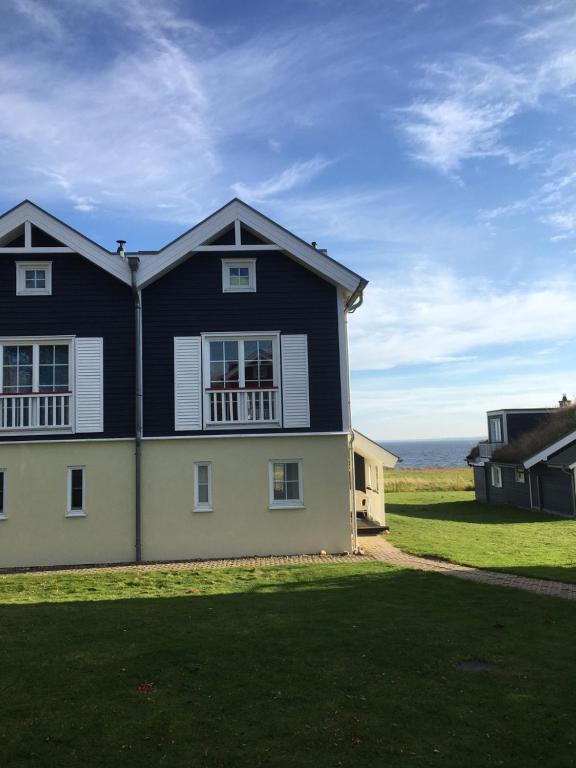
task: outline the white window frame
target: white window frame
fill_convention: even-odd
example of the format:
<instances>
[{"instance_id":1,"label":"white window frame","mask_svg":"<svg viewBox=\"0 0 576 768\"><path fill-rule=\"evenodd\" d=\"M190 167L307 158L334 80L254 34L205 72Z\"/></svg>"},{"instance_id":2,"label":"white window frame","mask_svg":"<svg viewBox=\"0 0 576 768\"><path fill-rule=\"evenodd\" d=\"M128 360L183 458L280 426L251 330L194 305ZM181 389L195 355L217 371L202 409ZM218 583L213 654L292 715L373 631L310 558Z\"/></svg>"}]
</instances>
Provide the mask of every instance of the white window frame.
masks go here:
<instances>
[{"instance_id":1,"label":"white window frame","mask_svg":"<svg viewBox=\"0 0 576 768\"><path fill-rule=\"evenodd\" d=\"M213 511L213 481L212 462L208 461L194 462L194 512L209 512ZM200 467L207 467L208 485L208 502L199 502L199 484L198 471Z\"/></svg>"},{"instance_id":2,"label":"white window frame","mask_svg":"<svg viewBox=\"0 0 576 768\"><path fill-rule=\"evenodd\" d=\"M67 498L66 517L86 517L86 469L85 465L67 466ZM72 470L82 470L82 509L72 509Z\"/></svg>"},{"instance_id":3,"label":"white window frame","mask_svg":"<svg viewBox=\"0 0 576 768\"><path fill-rule=\"evenodd\" d=\"M20 296L33 295L52 295L52 262L16 262L16 294ZM32 269L37 270L45 270L45 288L27 288L25 282L25 272Z\"/></svg>"},{"instance_id":4,"label":"white window frame","mask_svg":"<svg viewBox=\"0 0 576 768\"><path fill-rule=\"evenodd\" d=\"M202 333L203 397L203 429L217 429L221 430L277 428L282 426L282 401L281 378L280 331L262 332L251 331L247 332ZM210 407L210 400L209 391L211 386L210 371L210 342L217 342L236 341L241 342L255 340L272 340L273 382L273 388L277 390L276 396L277 402L276 420L268 422L241 422L233 424L217 424L209 421ZM239 344L239 381L238 392L246 391L245 384L244 345Z\"/></svg>"},{"instance_id":5,"label":"white window frame","mask_svg":"<svg viewBox=\"0 0 576 768\"><path fill-rule=\"evenodd\" d=\"M2 496L3 504L1 509L0 507L0 520L7 519L7 484L6 480L7 474L7 469L0 466L0 486L2 490Z\"/></svg>"},{"instance_id":6,"label":"white window frame","mask_svg":"<svg viewBox=\"0 0 576 768\"><path fill-rule=\"evenodd\" d=\"M525 484L526 480L525 470L522 468L517 468L519 467L515 468L515 482L521 484Z\"/></svg>"},{"instance_id":7,"label":"white window frame","mask_svg":"<svg viewBox=\"0 0 576 768\"><path fill-rule=\"evenodd\" d=\"M294 458L289 459L279 458L269 460L269 509L300 509L304 507L304 493L303 470L303 460ZM298 464L299 499L276 500L274 497L274 465L278 463L287 464Z\"/></svg>"},{"instance_id":8,"label":"white window frame","mask_svg":"<svg viewBox=\"0 0 576 768\"><path fill-rule=\"evenodd\" d=\"M256 292L256 259L222 259L222 289L223 293ZM230 284L230 275L229 271L230 267L248 268L249 281L247 286L234 286Z\"/></svg>"},{"instance_id":9,"label":"white window frame","mask_svg":"<svg viewBox=\"0 0 576 768\"><path fill-rule=\"evenodd\" d=\"M492 464L490 467L491 473L491 483L492 487L498 488L502 488L502 476L501 467Z\"/></svg>"},{"instance_id":10,"label":"white window frame","mask_svg":"<svg viewBox=\"0 0 576 768\"><path fill-rule=\"evenodd\" d=\"M502 421L501 417L498 416L494 417L489 417L489 441L493 443L499 442L503 442L502 429Z\"/></svg>"}]
</instances>

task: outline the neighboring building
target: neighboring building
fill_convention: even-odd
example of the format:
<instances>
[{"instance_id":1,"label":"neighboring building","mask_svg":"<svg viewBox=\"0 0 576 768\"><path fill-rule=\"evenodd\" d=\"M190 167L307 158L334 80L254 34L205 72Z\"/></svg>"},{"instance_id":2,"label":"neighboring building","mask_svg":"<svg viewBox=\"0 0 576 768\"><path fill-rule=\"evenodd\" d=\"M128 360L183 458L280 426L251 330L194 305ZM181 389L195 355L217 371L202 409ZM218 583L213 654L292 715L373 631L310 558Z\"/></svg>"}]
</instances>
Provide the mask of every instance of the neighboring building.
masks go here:
<instances>
[{"instance_id":1,"label":"neighboring building","mask_svg":"<svg viewBox=\"0 0 576 768\"><path fill-rule=\"evenodd\" d=\"M576 516L576 408L564 397L557 408L527 409L513 409L487 412L487 421L489 440L479 444L468 457L468 463L473 467L476 499L484 503L516 506L571 517Z\"/></svg>"},{"instance_id":2,"label":"neighboring building","mask_svg":"<svg viewBox=\"0 0 576 768\"><path fill-rule=\"evenodd\" d=\"M124 253L124 241L111 253L26 200L0 219L0 567L162 560L350 550L356 546L353 434L350 422L346 315L361 305L365 280L238 200L234 200L158 252ZM369 508L378 522L383 522L383 453L378 446L360 437L362 455L376 468L377 488Z\"/></svg>"}]
</instances>

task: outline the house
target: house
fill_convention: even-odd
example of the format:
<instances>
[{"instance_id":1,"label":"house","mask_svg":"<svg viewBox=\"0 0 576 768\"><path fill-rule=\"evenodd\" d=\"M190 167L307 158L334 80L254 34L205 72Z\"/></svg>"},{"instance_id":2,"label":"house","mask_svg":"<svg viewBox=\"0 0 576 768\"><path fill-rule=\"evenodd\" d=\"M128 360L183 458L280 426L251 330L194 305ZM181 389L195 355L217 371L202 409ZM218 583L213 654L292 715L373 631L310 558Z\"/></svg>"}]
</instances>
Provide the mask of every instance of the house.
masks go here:
<instances>
[{"instance_id":1,"label":"house","mask_svg":"<svg viewBox=\"0 0 576 768\"><path fill-rule=\"evenodd\" d=\"M365 507L379 524L383 519L383 467L389 459L378 445L354 434L350 422L347 316L360 306L367 281L236 198L159 251L129 252L121 239L117 250L107 250L27 200L0 217L0 568L202 558L353 550L357 542L353 444L373 469Z\"/></svg>"},{"instance_id":2,"label":"house","mask_svg":"<svg viewBox=\"0 0 576 768\"><path fill-rule=\"evenodd\" d=\"M509 409L487 412L487 422L489 439L479 444L468 457L468 464L473 467L476 500L484 503L515 506L570 517L576 517L576 408L564 397L557 408L523 409Z\"/></svg>"}]
</instances>

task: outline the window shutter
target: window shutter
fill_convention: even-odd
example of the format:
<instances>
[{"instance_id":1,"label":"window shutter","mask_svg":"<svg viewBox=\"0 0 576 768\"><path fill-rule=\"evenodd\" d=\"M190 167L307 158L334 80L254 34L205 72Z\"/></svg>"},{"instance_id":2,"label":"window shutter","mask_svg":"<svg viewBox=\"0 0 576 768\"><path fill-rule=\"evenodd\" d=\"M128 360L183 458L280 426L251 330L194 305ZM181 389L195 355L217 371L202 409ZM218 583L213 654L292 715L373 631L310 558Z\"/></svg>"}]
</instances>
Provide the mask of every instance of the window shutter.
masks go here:
<instances>
[{"instance_id":1,"label":"window shutter","mask_svg":"<svg viewBox=\"0 0 576 768\"><path fill-rule=\"evenodd\" d=\"M282 385L283 425L286 428L310 427L309 396L308 363L307 335L282 335L281 340Z\"/></svg>"},{"instance_id":2,"label":"window shutter","mask_svg":"<svg viewBox=\"0 0 576 768\"><path fill-rule=\"evenodd\" d=\"M202 429L202 391L201 368L201 337L174 337L175 394L175 431Z\"/></svg>"},{"instance_id":3,"label":"window shutter","mask_svg":"<svg viewBox=\"0 0 576 768\"><path fill-rule=\"evenodd\" d=\"M75 338L75 420L77 433L92 433L104 431L103 397L103 338Z\"/></svg>"}]
</instances>

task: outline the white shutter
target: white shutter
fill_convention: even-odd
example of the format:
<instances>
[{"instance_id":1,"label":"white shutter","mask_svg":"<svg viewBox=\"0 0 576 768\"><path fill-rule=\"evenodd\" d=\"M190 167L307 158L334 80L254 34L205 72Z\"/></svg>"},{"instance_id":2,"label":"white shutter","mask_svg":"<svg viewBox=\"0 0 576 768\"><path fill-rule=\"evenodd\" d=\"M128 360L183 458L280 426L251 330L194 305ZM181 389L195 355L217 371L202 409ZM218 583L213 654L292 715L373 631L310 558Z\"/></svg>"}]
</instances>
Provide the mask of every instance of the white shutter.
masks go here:
<instances>
[{"instance_id":1,"label":"white shutter","mask_svg":"<svg viewBox=\"0 0 576 768\"><path fill-rule=\"evenodd\" d=\"M288 428L310 427L309 400L308 361L307 335L281 335L282 387L283 427Z\"/></svg>"},{"instance_id":2,"label":"white shutter","mask_svg":"<svg viewBox=\"0 0 576 768\"><path fill-rule=\"evenodd\" d=\"M103 399L103 338L75 338L75 432L80 433L87 433L102 432L104 428Z\"/></svg>"},{"instance_id":3,"label":"white shutter","mask_svg":"<svg viewBox=\"0 0 576 768\"><path fill-rule=\"evenodd\" d=\"M202 429L202 391L201 368L201 337L174 337L174 344L175 408L175 431Z\"/></svg>"}]
</instances>

